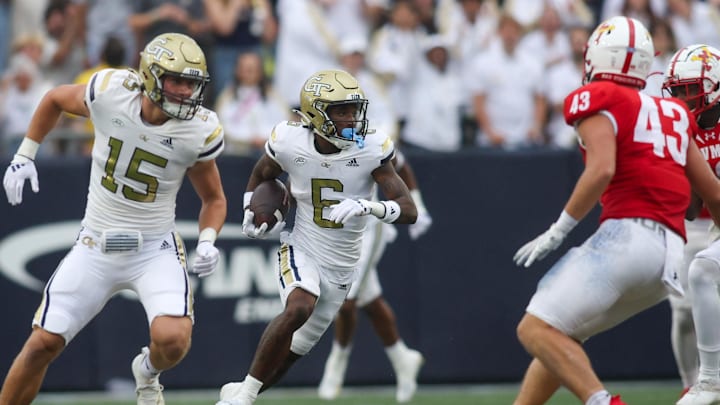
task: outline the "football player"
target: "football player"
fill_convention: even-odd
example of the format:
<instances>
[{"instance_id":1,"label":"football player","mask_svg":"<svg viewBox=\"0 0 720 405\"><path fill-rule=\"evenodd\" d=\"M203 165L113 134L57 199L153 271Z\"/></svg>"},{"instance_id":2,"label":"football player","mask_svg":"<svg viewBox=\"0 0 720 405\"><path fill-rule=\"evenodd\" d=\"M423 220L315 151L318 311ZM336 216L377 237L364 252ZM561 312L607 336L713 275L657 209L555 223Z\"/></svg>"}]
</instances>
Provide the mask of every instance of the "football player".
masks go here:
<instances>
[{"instance_id":1,"label":"football player","mask_svg":"<svg viewBox=\"0 0 720 405\"><path fill-rule=\"evenodd\" d=\"M567 95L564 105L566 121L577 128L585 161L585 168L557 221L546 231L520 248L514 256L516 264L527 267L559 247L566 236L600 201L602 205L599 228L585 243L570 250L542 278L517 329L519 340L533 358L514 403L520 405L545 403L563 385L586 405L625 404L618 396L611 396L595 373L582 344L587 339L618 324L665 299L669 293L683 294L675 275L683 260L685 212L690 203L691 185L705 202L714 218L720 218L720 183L709 168L693 139L698 131L693 115L681 100L670 98L658 98L641 93L654 56L653 42L649 33L639 20L619 16L600 23L587 42L584 85Z\"/></svg>"},{"instance_id":2,"label":"football player","mask_svg":"<svg viewBox=\"0 0 720 405\"><path fill-rule=\"evenodd\" d=\"M223 130L215 113L200 106L209 79L204 53L191 37L170 32L151 39L140 55L139 71L108 69L95 73L87 85L61 85L48 92L37 108L27 133L4 176L4 188L11 205L22 203L24 182L29 180L34 192L39 192L38 176L34 162L38 148L64 111L91 118L95 133L86 210L76 242L48 282L33 322L33 330L7 375L0 396L2 405L29 404L37 394L48 366L115 293L124 288L135 291L144 307L149 325L150 341L132 361L131 368L135 379L138 405L163 404L162 386L158 380L159 374L180 362L189 349L193 322L193 299L186 269L186 255L183 242L174 228L175 199L186 174L202 203L199 215L199 237L191 270L202 277L213 273L219 254L213 243L226 218L226 201L215 159L223 149Z\"/></svg>"},{"instance_id":3,"label":"football player","mask_svg":"<svg viewBox=\"0 0 720 405\"><path fill-rule=\"evenodd\" d=\"M720 281L720 243L717 241L720 231L713 223L707 210L702 210L699 218L692 221L688 227L688 242L685 253L695 253L689 266L683 266L680 277L689 287L690 294L683 299L671 297L671 304L673 308L673 327L677 323L684 323L694 330L697 341L697 350L690 351L693 361L700 360L699 374L691 389L678 401L677 405L701 405L720 402L720 330L716 321L720 318L720 297L717 292ZM667 68L663 86L673 96L684 100L695 115L700 129L694 140L714 173L720 175L720 156L716 152L720 147L720 123L720 50L704 44L694 44L681 49L674 54ZM692 317L687 313L692 309Z\"/></svg>"},{"instance_id":4,"label":"football player","mask_svg":"<svg viewBox=\"0 0 720 405\"><path fill-rule=\"evenodd\" d=\"M367 227L362 239L362 247L357 277L335 319L333 344L327 359L318 392L320 398L330 400L337 398L342 388L352 347L352 341L357 323L357 308L361 308L368 315L376 333L381 340L395 373L396 381L396 400L401 403L411 401L417 389L417 376L424 361L424 357L419 351L408 348L401 338L393 310L385 299L377 272L377 265L385 250L386 245L394 240L397 234L395 227L371 217L368 221ZM398 150L393 161L394 167L409 189L418 211L417 221L408 227L410 238L415 240L427 231L432 223L432 219L425 206L412 167L403 154Z\"/></svg>"},{"instance_id":5,"label":"football player","mask_svg":"<svg viewBox=\"0 0 720 405\"><path fill-rule=\"evenodd\" d=\"M296 360L311 350L331 323L355 279L368 214L386 223L414 223L417 216L417 210L407 187L390 162L394 155L394 143L385 133L368 134L366 114L368 101L355 78L343 70L318 71L306 80L300 92L300 122L283 121L275 127L265 147L266 153L256 164L250 176L244 198L244 211L243 229L246 235L257 238L280 232L284 226L282 220L269 230L266 222L256 227L253 222L254 213L247 208L254 188L261 182L287 173L292 195L297 205L293 230L289 233L282 232L278 259L278 287L284 309L268 326L260 340L248 372L243 381L224 384L220 393L220 405L251 405L259 393L276 383ZM370 201L377 183L387 200Z\"/></svg>"}]
</instances>

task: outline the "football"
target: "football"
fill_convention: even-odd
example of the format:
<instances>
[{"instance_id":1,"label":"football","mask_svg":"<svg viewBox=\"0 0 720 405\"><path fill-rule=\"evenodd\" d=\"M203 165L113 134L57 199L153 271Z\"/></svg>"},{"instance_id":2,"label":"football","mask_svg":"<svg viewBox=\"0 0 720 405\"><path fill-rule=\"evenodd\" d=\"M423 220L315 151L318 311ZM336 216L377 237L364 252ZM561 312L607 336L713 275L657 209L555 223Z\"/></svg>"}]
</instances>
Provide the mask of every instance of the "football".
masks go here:
<instances>
[{"instance_id":1,"label":"football","mask_svg":"<svg viewBox=\"0 0 720 405\"><path fill-rule=\"evenodd\" d=\"M264 223L268 223L268 229L271 229L278 221L282 221L285 217L289 209L289 198L288 191L284 184L279 180L273 179L258 184L254 191L248 207L254 212L254 224L257 228Z\"/></svg>"}]
</instances>

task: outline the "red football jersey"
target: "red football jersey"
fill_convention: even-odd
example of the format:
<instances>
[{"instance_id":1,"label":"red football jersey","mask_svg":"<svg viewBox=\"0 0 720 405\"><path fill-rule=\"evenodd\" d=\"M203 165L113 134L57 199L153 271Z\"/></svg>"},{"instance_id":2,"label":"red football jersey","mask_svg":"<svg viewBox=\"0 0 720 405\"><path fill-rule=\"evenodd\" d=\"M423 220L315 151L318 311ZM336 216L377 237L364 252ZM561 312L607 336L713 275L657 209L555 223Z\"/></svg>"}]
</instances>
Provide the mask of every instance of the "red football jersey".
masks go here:
<instances>
[{"instance_id":1,"label":"red football jersey","mask_svg":"<svg viewBox=\"0 0 720 405\"><path fill-rule=\"evenodd\" d=\"M641 217L658 221L685 238L684 216L690 201L690 185L685 173L688 144L699 131L693 116L682 101L672 98L661 98L649 96L634 89L607 81L597 81L584 86L567 95L564 104L565 121L572 126L583 119L598 114L604 114L611 120L616 131L616 168L614 176L601 198L602 211L600 219Z\"/></svg>"},{"instance_id":2,"label":"red football jersey","mask_svg":"<svg viewBox=\"0 0 720 405\"><path fill-rule=\"evenodd\" d=\"M715 174L720 178L720 122L716 126L710 129L704 129L700 128L698 133L694 139L701 152ZM711 218L710 214L704 206L699 217L706 218Z\"/></svg>"}]
</instances>

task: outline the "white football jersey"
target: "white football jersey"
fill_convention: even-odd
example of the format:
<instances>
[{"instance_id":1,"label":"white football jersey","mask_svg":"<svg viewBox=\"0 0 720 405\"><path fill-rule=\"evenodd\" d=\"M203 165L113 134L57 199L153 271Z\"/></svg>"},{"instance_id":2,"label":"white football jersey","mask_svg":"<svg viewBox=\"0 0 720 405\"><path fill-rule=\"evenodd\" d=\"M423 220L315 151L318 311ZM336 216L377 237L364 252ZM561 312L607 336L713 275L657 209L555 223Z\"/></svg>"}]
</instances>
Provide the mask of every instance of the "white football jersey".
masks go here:
<instances>
[{"instance_id":1,"label":"white football jersey","mask_svg":"<svg viewBox=\"0 0 720 405\"><path fill-rule=\"evenodd\" d=\"M140 230L146 239L155 239L174 229L176 195L181 186L187 169L199 161L206 161L216 158L224 148L223 131L215 112L201 107L192 120L171 119L161 125L148 125L141 117L141 80L138 74L132 70L106 69L94 74L86 87L85 101L88 107L95 131L88 196L83 225L97 232L114 228Z\"/></svg>"},{"instance_id":2,"label":"white football jersey","mask_svg":"<svg viewBox=\"0 0 720 405\"><path fill-rule=\"evenodd\" d=\"M363 148L354 146L334 154L321 154L315 148L313 134L299 122L285 121L276 126L266 144L266 153L278 163L289 176L292 194L297 203L295 222L290 238L290 243L301 248L318 262L332 269L348 270L356 267L361 252L361 239L368 217L353 217L344 224L338 224L329 220L330 207L346 199L372 199L376 183L371 173L394 156L394 144L387 135L377 133L367 134Z\"/></svg>"}]
</instances>

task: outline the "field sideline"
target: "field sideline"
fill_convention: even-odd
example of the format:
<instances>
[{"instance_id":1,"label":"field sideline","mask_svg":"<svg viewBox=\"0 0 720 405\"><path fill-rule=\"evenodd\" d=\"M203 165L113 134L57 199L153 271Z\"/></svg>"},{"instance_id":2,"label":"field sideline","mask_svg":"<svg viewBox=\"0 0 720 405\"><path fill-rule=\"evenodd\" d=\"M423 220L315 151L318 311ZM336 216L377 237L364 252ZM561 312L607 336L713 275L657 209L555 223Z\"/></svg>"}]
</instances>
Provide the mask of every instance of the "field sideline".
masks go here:
<instances>
[{"instance_id":1,"label":"field sideline","mask_svg":"<svg viewBox=\"0 0 720 405\"><path fill-rule=\"evenodd\" d=\"M410 404L417 405L510 405L519 386L515 384L461 385L456 386L440 385L422 385L416 396ZM387 405L396 404L394 397L394 387L358 387L346 388L336 401L323 401L318 399L315 388L283 388L271 389L256 401L255 405L273 405L277 404L310 405L324 404L331 405ZM674 405L679 395L680 382L675 379L665 381L613 382L606 384L612 392L621 394L624 401L630 405ZM135 405L134 397L129 394L111 394L100 392L87 393L42 393L33 404L44 405L74 404L79 405ZM167 405L213 405L217 399L218 390L208 390L186 391L170 390L165 395ZM561 389L547 405L576 405L580 402L566 391Z\"/></svg>"}]
</instances>

